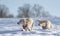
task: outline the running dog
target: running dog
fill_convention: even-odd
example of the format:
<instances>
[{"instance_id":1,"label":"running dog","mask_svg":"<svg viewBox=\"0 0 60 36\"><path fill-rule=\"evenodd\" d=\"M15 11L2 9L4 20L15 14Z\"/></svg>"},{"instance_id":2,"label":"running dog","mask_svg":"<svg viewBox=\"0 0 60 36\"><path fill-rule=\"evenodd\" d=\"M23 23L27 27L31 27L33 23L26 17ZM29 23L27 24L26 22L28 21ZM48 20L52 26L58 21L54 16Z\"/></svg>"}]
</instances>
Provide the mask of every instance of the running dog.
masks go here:
<instances>
[{"instance_id":1,"label":"running dog","mask_svg":"<svg viewBox=\"0 0 60 36\"><path fill-rule=\"evenodd\" d=\"M51 29L52 28L52 24L49 20L45 20L41 21L39 19L39 24L37 24L43 28L41 29Z\"/></svg>"},{"instance_id":2,"label":"running dog","mask_svg":"<svg viewBox=\"0 0 60 36\"><path fill-rule=\"evenodd\" d=\"M25 19L21 19L17 24L19 25L21 22L23 29L23 31L31 31L34 25L34 22L32 18L27 18Z\"/></svg>"}]
</instances>

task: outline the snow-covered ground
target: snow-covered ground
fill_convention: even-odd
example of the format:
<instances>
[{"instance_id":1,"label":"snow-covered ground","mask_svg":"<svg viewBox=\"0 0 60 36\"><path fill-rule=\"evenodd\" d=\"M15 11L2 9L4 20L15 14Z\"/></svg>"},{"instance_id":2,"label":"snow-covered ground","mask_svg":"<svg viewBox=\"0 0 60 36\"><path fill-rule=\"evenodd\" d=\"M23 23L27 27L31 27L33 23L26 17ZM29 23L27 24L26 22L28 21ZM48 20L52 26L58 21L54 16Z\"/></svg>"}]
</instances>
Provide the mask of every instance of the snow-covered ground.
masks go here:
<instances>
[{"instance_id":1,"label":"snow-covered ground","mask_svg":"<svg viewBox=\"0 0 60 36\"><path fill-rule=\"evenodd\" d=\"M0 18L0 36L60 36L60 24L57 23L58 21L56 19L55 20L53 19L52 20L50 19L53 22L53 26L54 26L53 29L50 30L44 30L42 29L39 26L37 26L38 22L34 19L35 22L35 26L33 27L33 31L29 32L28 31L21 31L21 28L20 28L21 26L20 27L17 24L18 21L20 20L16 18L11 18L9 19L9 18L6 19L6 18L3 18L2 19ZM56 22L55 21L56 20ZM54 20L54 21L53 20Z\"/></svg>"}]
</instances>

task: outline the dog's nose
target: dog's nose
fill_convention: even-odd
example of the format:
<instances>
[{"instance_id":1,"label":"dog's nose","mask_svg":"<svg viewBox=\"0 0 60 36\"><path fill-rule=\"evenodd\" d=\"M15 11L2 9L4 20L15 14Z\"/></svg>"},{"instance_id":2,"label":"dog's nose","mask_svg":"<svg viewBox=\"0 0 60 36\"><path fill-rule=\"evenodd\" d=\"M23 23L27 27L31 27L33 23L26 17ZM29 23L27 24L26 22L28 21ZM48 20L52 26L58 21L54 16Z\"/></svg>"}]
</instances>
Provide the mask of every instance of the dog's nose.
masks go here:
<instances>
[{"instance_id":1,"label":"dog's nose","mask_svg":"<svg viewBox=\"0 0 60 36\"><path fill-rule=\"evenodd\" d=\"M39 24L38 24L39 26L41 25Z\"/></svg>"},{"instance_id":2,"label":"dog's nose","mask_svg":"<svg viewBox=\"0 0 60 36\"><path fill-rule=\"evenodd\" d=\"M19 23L20 22L16 23L19 24Z\"/></svg>"}]
</instances>

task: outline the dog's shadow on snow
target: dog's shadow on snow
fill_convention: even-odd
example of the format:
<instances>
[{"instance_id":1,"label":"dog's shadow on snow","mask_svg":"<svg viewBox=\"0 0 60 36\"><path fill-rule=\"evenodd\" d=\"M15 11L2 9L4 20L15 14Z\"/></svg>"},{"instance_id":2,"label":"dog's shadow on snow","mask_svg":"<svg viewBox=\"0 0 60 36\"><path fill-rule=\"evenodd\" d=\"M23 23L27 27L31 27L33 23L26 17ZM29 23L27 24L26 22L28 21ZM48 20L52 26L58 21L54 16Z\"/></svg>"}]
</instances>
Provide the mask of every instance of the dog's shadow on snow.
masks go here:
<instances>
[{"instance_id":1,"label":"dog's shadow on snow","mask_svg":"<svg viewBox=\"0 0 60 36\"><path fill-rule=\"evenodd\" d=\"M29 32L24 31L26 32L22 32L22 35L28 35L32 34L39 35L49 35L60 36L59 33L53 33L50 31L45 30L45 31L41 29L33 29L37 31ZM38 31L40 32L37 32ZM50 34L50 32L51 32L51 33Z\"/></svg>"},{"instance_id":2,"label":"dog's shadow on snow","mask_svg":"<svg viewBox=\"0 0 60 36\"><path fill-rule=\"evenodd\" d=\"M43 36L47 35L50 36L48 35L60 36L60 34L58 33L43 33L31 32L22 32L22 35L32 35L30 34L34 35L32 34L37 35L45 35Z\"/></svg>"},{"instance_id":3,"label":"dog's shadow on snow","mask_svg":"<svg viewBox=\"0 0 60 36\"><path fill-rule=\"evenodd\" d=\"M22 32L19 30L6 30L4 31L0 31L0 34L4 34L8 33L15 34L18 32Z\"/></svg>"},{"instance_id":4,"label":"dog's shadow on snow","mask_svg":"<svg viewBox=\"0 0 60 36\"><path fill-rule=\"evenodd\" d=\"M49 33L51 31L45 31L41 29L33 29L37 31L27 32L26 31L21 31L21 30L6 30L6 31L0 31L0 34L6 34L6 33L17 34L17 32L21 33L22 35L30 35L30 34L36 34L36 35L54 35L54 36L60 36L60 34L59 34L60 32L59 33L52 33L52 34ZM41 30L39 31L39 30ZM38 32L37 32L38 31ZM47 32L47 33L46 32Z\"/></svg>"},{"instance_id":5,"label":"dog's shadow on snow","mask_svg":"<svg viewBox=\"0 0 60 36\"><path fill-rule=\"evenodd\" d=\"M52 32L49 30L39 29L35 29L33 30L44 32Z\"/></svg>"},{"instance_id":6,"label":"dog's shadow on snow","mask_svg":"<svg viewBox=\"0 0 60 36\"><path fill-rule=\"evenodd\" d=\"M35 32L22 32L23 35L35 34L37 33Z\"/></svg>"}]
</instances>

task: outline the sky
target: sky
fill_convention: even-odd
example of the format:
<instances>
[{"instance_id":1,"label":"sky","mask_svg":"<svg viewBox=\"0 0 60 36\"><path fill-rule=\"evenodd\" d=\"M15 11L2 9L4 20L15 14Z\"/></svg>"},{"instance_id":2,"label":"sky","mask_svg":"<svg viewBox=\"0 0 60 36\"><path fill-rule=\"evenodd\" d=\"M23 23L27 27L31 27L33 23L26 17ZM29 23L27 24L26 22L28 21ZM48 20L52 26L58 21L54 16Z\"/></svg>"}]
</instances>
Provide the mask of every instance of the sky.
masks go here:
<instances>
[{"instance_id":1,"label":"sky","mask_svg":"<svg viewBox=\"0 0 60 36\"><path fill-rule=\"evenodd\" d=\"M44 6L42 7L52 15L55 16L60 17L60 0L0 0L0 4L5 5L9 8L11 14L17 15L17 11L19 6L21 6L25 4L30 4L31 5L38 4L42 6Z\"/></svg>"}]
</instances>

